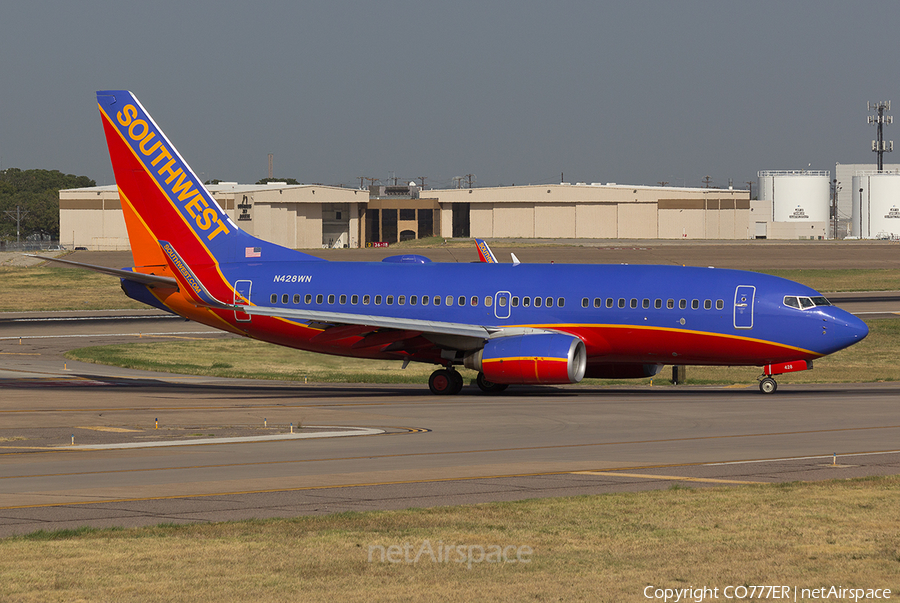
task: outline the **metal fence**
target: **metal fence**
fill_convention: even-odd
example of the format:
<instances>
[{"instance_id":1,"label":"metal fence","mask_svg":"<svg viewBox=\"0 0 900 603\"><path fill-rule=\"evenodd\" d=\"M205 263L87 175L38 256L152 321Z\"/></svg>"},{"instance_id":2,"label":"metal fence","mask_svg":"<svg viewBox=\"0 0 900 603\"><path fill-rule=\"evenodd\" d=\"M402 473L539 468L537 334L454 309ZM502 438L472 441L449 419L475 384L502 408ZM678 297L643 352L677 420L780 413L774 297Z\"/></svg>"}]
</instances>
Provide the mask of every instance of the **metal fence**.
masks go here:
<instances>
[{"instance_id":1,"label":"metal fence","mask_svg":"<svg viewBox=\"0 0 900 603\"><path fill-rule=\"evenodd\" d=\"M52 251L65 250L66 248L60 245L59 240L51 239L38 239L36 240L27 240L18 242L14 241L8 241L0 240L0 252L21 252L44 251Z\"/></svg>"}]
</instances>

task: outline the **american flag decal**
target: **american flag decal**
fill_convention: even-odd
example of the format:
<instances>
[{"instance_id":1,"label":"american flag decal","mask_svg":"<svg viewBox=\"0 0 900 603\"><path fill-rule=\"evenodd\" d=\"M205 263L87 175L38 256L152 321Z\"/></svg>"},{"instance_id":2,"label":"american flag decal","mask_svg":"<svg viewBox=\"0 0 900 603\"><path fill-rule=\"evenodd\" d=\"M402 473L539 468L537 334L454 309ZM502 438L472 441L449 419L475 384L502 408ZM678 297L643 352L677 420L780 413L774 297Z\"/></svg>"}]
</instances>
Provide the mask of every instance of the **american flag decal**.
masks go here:
<instances>
[{"instance_id":1,"label":"american flag decal","mask_svg":"<svg viewBox=\"0 0 900 603\"><path fill-rule=\"evenodd\" d=\"M261 247L245 247L245 258L257 258L261 257Z\"/></svg>"}]
</instances>

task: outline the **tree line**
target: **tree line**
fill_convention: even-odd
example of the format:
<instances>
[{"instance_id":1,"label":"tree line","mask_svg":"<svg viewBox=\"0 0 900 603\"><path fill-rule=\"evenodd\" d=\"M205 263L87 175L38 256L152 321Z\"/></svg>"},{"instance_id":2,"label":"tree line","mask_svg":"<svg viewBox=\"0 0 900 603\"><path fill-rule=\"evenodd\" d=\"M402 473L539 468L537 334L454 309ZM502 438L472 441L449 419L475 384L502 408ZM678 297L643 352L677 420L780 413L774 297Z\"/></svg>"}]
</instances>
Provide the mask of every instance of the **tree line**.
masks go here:
<instances>
[{"instance_id":1,"label":"tree line","mask_svg":"<svg viewBox=\"0 0 900 603\"><path fill-rule=\"evenodd\" d=\"M17 206L22 217L20 221L20 233L23 240L28 236L34 234L49 235L54 239L59 239L59 190L96 186L95 181L87 177L61 173L57 170L29 169L8 168L0 171L0 239L16 240L16 222Z\"/></svg>"}]
</instances>

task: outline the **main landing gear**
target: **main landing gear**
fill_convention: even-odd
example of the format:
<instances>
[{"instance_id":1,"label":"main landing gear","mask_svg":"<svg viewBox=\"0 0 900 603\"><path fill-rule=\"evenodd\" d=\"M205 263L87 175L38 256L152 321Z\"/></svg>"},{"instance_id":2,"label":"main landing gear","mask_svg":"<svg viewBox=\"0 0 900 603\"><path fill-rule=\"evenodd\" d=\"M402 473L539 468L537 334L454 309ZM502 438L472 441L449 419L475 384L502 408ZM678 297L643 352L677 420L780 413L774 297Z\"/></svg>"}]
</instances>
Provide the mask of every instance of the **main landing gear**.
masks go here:
<instances>
[{"instance_id":1,"label":"main landing gear","mask_svg":"<svg viewBox=\"0 0 900 603\"><path fill-rule=\"evenodd\" d=\"M499 393L508 388L508 384L500 384L491 382L486 379L483 372L479 372L476 379L476 384L483 393L490 394L494 394Z\"/></svg>"},{"instance_id":2,"label":"main landing gear","mask_svg":"<svg viewBox=\"0 0 900 603\"><path fill-rule=\"evenodd\" d=\"M460 392L464 384L463 377L451 366L445 369L439 369L433 372L429 379L429 387L432 394L439 395L455 395Z\"/></svg>"},{"instance_id":3,"label":"main landing gear","mask_svg":"<svg viewBox=\"0 0 900 603\"><path fill-rule=\"evenodd\" d=\"M429 387L431 392L436 395L454 395L459 394L464 384L463 378L451 365L450 367L439 369L433 372L429 379ZM476 379L476 384L483 393L490 394L494 394L499 393L507 389L508 384L499 384L488 381L480 371Z\"/></svg>"}]
</instances>

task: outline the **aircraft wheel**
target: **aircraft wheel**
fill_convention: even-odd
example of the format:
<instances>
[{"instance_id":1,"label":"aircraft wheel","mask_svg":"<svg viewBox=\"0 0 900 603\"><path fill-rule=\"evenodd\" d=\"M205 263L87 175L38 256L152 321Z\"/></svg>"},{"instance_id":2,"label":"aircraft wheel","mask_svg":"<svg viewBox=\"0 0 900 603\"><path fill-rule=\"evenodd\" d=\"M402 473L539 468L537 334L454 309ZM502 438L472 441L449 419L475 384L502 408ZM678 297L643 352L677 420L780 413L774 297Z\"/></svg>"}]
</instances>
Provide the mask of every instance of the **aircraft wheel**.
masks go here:
<instances>
[{"instance_id":1,"label":"aircraft wheel","mask_svg":"<svg viewBox=\"0 0 900 603\"><path fill-rule=\"evenodd\" d=\"M770 394L774 393L777 389L777 382L770 377L766 377L760 381L759 386L760 391L765 394Z\"/></svg>"},{"instance_id":2,"label":"aircraft wheel","mask_svg":"<svg viewBox=\"0 0 900 603\"><path fill-rule=\"evenodd\" d=\"M479 372L476 379L476 384L482 392L490 394L500 393L508 387L508 384L498 384L490 381L485 378L483 372Z\"/></svg>"},{"instance_id":3,"label":"aircraft wheel","mask_svg":"<svg viewBox=\"0 0 900 603\"><path fill-rule=\"evenodd\" d=\"M462 386L462 379L458 372L445 369L438 369L432 373L429 379L429 387L431 392L436 395L451 395L459 392Z\"/></svg>"}]
</instances>

